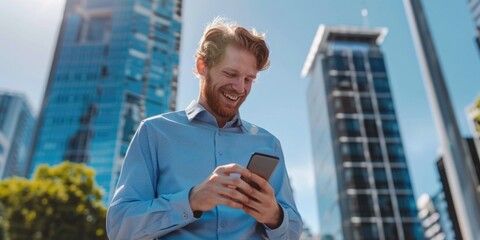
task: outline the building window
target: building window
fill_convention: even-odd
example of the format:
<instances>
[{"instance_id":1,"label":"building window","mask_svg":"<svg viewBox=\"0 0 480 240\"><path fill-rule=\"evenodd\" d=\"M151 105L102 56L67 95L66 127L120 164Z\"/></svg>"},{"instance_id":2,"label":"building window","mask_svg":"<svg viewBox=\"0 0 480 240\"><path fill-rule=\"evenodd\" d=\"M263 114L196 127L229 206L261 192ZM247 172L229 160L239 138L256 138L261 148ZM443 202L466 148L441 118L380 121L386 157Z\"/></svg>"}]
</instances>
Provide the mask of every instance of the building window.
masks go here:
<instances>
[{"instance_id":1,"label":"building window","mask_svg":"<svg viewBox=\"0 0 480 240\"><path fill-rule=\"evenodd\" d=\"M110 34L111 28L111 21L110 16L98 16L96 17L92 17L89 22L88 26L87 37L87 41L92 42L101 42L107 40Z\"/></svg>"},{"instance_id":2,"label":"building window","mask_svg":"<svg viewBox=\"0 0 480 240\"><path fill-rule=\"evenodd\" d=\"M347 188L360 189L369 189L370 185L368 179L368 172L366 168L360 167L355 167L351 168L345 168L345 180L346 186Z\"/></svg>"},{"instance_id":3,"label":"building window","mask_svg":"<svg viewBox=\"0 0 480 240\"><path fill-rule=\"evenodd\" d=\"M331 76L330 78L331 90L352 91L352 84L351 80L349 76Z\"/></svg>"},{"instance_id":4,"label":"building window","mask_svg":"<svg viewBox=\"0 0 480 240\"><path fill-rule=\"evenodd\" d=\"M341 143L341 153L343 161L351 161L356 162L365 161L363 147L361 143L355 143L349 142L351 143Z\"/></svg>"},{"instance_id":5,"label":"building window","mask_svg":"<svg viewBox=\"0 0 480 240\"><path fill-rule=\"evenodd\" d=\"M353 239L359 239L363 240L372 239L378 239L378 231L377 227L375 223L367 223L364 222L360 223L354 223L353 226Z\"/></svg>"},{"instance_id":6,"label":"building window","mask_svg":"<svg viewBox=\"0 0 480 240\"><path fill-rule=\"evenodd\" d=\"M376 142L369 142L368 145L370 157L372 162L383 162L383 157L380 144Z\"/></svg>"},{"instance_id":7,"label":"building window","mask_svg":"<svg viewBox=\"0 0 480 240\"><path fill-rule=\"evenodd\" d=\"M357 119L339 119L337 122L338 134L341 136L351 137L355 137L360 136L360 127L359 123Z\"/></svg>"},{"instance_id":8,"label":"building window","mask_svg":"<svg viewBox=\"0 0 480 240\"><path fill-rule=\"evenodd\" d=\"M334 99L334 103L335 113L356 113L355 101L354 98L350 97L337 97Z\"/></svg>"},{"instance_id":9,"label":"building window","mask_svg":"<svg viewBox=\"0 0 480 240\"><path fill-rule=\"evenodd\" d=\"M408 190L411 189L411 183L409 174L407 168L392 168L392 175L394 183L396 189L404 189Z\"/></svg>"},{"instance_id":10,"label":"building window","mask_svg":"<svg viewBox=\"0 0 480 240\"><path fill-rule=\"evenodd\" d=\"M373 114L374 112L372 102L370 97L362 97L360 98L361 106L362 110L364 114Z\"/></svg>"},{"instance_id":11,"label":"building window","mask_svg":"<svg viewBox=\"0 0 480 240\"><path fill-rule=\"evenodd\" d=\"M387 145L387 149L388 157L391 162L405 162L405 157L402 145L399 143L388 143Z\"/></svg>"},{"instance_id":12,"label":"building window","mask_svg":"<svg viewBox=\"0 0 480 240\"><path fill-rule=\"evenodd\" d=\"M403 227L405 239L409 239L416 240L423 239L423 232L421 227L419 223L403 223Z\"/></svg>"},{"instance_id":13,"label":"building window","mask_svg":"<svg viewBox=\"0 0 480 240\"><path fill-rule=\"evenodd\" d=\"M369 60L371 72L381 73L385 73L386 71L386 70L383 58L381 57L369 57Z\"/></svg>"},{"instance_id":14,"label":"building window","mask_svg":"<svg viewBox=\"0 0 480 240\"><path fill-rule=\"evenodd\" d=\"M353 58L353 62L355 67L355 71L360 72L364 72L365 70L364 56L363 55L361 52L354 52Z\"/></svg>"},{"instance_id":15,"label":"building window","mask_svg":"<svg viewBox=\"0 0 480 240\"><path fill-rule=\"evenodd\" d=\"M386 114L390 115L391 114L395 114L393 102L391 98L377 98L378 105L379 111L382 114Z\"/></svg>"},{"instance_id":16,"label":"building window","mask_svg":"<svg viewBox=\"0 0 480 240\"><path fill-rule=\"evenodd\" d=\"M377 189L388 189L388 182L386 173L384 168L374 168L374 174L375 184Z\"/></svg>"},{"instance_id":17,"label":"building window","mask_svg":"<svg viewBox=\"0 0 480 240\"><path fill-rule=\"evenodd\" d=\"M379 194L378 197L380 211L383 218L388 217L392 217L394 216L392 202L389 194Z\"/></svg>"},{"instance_id":18,"label":"building window","mask_svg":"<svg viewBox=\"0 0 480 240\"><path fill-rule=\"evenodd\" d=\"M340 55L331 55L333 56L329 56L327 60L328 68L330 70L345 71L349 70L348 58L346 55L345 57Z\"/></svg>"},{"instance_id":19,"label":"building window","mask_svg":"<svg viewBox=\"0 0 480 240\"><path fill-rule=\"evenodd\" d=\"M348 195L348 200L349 198L348 204L350 208L350 212L352 217L374 217L375 215L373 207L373 203L371 195L367 194L356 194L352 195Z\"/></svg>"},{"instance_id":20,"label":"building window","mask_svg":"<svg viewBox=\"0 0 480 240\"><path fill-rule=\"evenodd\" d=\"M386 78L379 78L375 77L373 78L374 88L377 93L390 93L390 89L388 79Z\"/></svg>"},{"instance_id":21,"label":"building window","mask_svg":"<svg viewBox=\"0 0 480 240\"><path fill-rule=\"evenodd\" d=\"M369 92L370 90L368 80L365 76L357 76L356 79L356 81L359 93L360 92Z\"/></svg>"},{"instance_id":22,"label":"building window","mask_svg":"<svg viewBox=\"0 0 480 240\"><path fill-rule=\"evenodd\" d=\"M396 224L392 222L383 222L383 228L385 237L390 240L398 240L398 233L397 229Z\"/></svg>"},{"instance_id":23,"label":"building window","mask_svg":"<svg viewBox=\"0 0 480 240\"><path fill-rule=\"evenodd\" d=\"M417 211L416 204L412 193L407 195L397 195L397 200L400 212L400 215L405 218L405 217L416 218L417 216Z\"/></svg>"},{"instance_id":24,"label":"building window","mask_svg":"<svg viewBox=\"0 0 480 240\"><path fill-rule=\"evenodd\" d=\"M400 137L399 128L397 123L396 120L383 120L382 123L382 127L384 134L385 137L390 138L398 138Z\"/></svg>"},{"instance_id":25,"label":"building window","mask_svg":"<svg viewBox=\"0 0 480 240\"><path fill-rule=\"evenodd\" d=\"M378 138L378 132L376 122L374 119L364 119L364 125L366 132L368 138Z\"/></svg>"}]
</instances>

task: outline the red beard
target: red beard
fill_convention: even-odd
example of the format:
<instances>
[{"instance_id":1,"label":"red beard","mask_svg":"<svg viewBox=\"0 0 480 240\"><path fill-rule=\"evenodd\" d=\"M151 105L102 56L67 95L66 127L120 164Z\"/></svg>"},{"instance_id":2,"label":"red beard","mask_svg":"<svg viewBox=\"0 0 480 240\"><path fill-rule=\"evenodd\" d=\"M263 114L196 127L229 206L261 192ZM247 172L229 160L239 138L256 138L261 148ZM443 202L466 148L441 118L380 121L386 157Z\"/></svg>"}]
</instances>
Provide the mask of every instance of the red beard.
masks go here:
<instances>
[{"instance_id":1,"label":"red beard","mask_svg":"<svg viewBox=\"0 0 480 240\"><path fill-rule=\"evenodd\" d=\"M242 103L244 102L245 98L244 93L239 93L228 86L222 86L216 90L214 84L213 86L213 81L210 75L211 74L207 74L202 91L202 95L205 100L207 104L210 108L214 115L229 120L234 117ZM223 93L229 93L233 95L241 95L239 100L235 103L230 104L226 103L224 98Z\"/></svg>"}]
</instances>

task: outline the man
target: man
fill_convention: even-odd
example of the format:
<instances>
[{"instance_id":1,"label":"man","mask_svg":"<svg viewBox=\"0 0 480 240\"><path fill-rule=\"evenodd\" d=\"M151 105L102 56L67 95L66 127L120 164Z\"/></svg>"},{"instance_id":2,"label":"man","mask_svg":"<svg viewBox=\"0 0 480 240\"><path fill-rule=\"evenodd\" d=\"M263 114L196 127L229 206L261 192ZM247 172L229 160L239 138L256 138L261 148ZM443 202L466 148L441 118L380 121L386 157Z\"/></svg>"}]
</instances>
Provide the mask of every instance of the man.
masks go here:
<instances>
[{"instance_id":1,"label":"man","mask_svg":"<svg viewBox=\"0 0 480 240\"><path fill-rule=\"evenodd\" d=\"M232 23L217 18L206 28L197 51L195 72L200 80L200 96L183 111L163 114L144 120L140 125L129 147L124 161L116 190L107 214L107 231L110 239L265 239L298 239L302 230L302 222L293 199L280 143L275 137L266 131L241 119L238 110L248 95L258 72L267 68L269 52L263 36ZM280 161L268 182L245 168L253 152L278 156ZM258 191L246 182L251 181L259 186Z\"/></svg>"}]
</instances>

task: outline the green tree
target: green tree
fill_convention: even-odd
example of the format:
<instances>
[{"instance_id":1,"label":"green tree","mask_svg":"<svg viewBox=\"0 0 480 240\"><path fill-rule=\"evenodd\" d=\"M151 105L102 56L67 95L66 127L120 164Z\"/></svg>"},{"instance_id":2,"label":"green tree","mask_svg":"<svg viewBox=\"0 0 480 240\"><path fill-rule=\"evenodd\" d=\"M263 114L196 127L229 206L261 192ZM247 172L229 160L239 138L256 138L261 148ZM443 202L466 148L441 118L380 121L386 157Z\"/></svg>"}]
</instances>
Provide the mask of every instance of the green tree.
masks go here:
<instances>
[{"instance_id":1,"label":"green tree","mask_svg":"<svg viewBox=\"0 0 480 240\"><path fill-rule=\"evenodd\" d=\"M5 227L7 239L107 239L105 228L106 209L102 203L102 192L95 184L94 179L95 171L82 164L78 164L65 161L59 165L51 168L45 165L39 167L31 181L21 178L11 178L0 182L0 202L5 208L6 227Z\"/></svg>"}]
</instances>

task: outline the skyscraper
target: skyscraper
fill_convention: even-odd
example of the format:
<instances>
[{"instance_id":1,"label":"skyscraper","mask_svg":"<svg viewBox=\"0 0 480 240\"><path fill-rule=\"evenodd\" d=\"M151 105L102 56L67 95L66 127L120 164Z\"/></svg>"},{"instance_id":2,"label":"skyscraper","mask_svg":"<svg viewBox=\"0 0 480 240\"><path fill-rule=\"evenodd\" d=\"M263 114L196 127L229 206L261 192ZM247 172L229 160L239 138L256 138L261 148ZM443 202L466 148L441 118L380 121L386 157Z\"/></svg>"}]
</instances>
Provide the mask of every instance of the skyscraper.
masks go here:
<instances>
[{"instance_id":1,"label":"skyscraper","mask_svg":"<svg viewBox=\"0 0 480 240\"><path fill-rule=\"evenodd\" d=\"M456 235L454 229L449 213L447 203L445 198L445 194L443 191L439 191L431 197L427 194L423 194L417 201L417 206L419 210L419 216L422 222L422 226L424 229L424 233L425 239L432 240L454 240L452 239L460 240L461 236Z\"/></svg>"},{"instance_id":2,"label":"skyscraper","mask_svg":"<svg viewBox=\"0 0 480 240\"><path fill-rule=\"evenodd\" d=\"M414 195L402 143L383 55L380 45L388 32L386 28L328 27L321 25L317 33L302 71L304 77L308 76L310 80L307 96L317 193L321 234L333 236L337 239L422 239L423 234L419 223Z\"/></svg>"},{"instance_id":3,"label":"skyscraper","mask_svg":"<svg viewBox=\"0 0 480 240\"><path fill-rule=\"evenodd\" d=\"M140 121L144 118L175 109L180 43L182 0L67 0L54 57L35 135L31 156L31 173L40 164L54 165L66 160L85 163L96 170L96 182L105 190L105 200L110 199L117 180L121 164L129 143Z\"/></svg>"},{"instance_id":4,"label":"skyscraper","mask_svg":"<svg viewBox=\"0 0 480 240\"><path fill-rule=\"evenodd\" d=\"M459 224L459 222L457 216L457 212L454 205L452 195L446 174L445 167L443 159L443 157L439 157L439 158L436 163L437 168L440 179L442 186L442 191L444 192L445 200L446 204L447 202L447 209L452 225L453 230L455 234L456 239L461 240L459 239L463 239Z\"/></svg>"},{"instance_id":5,"label":"skyscraper","mask_svg":"<svg viewBox=\"0 0 480 240\"><path fill-rule=\"evenodd\" d=\"M420 0L404 0L404 4L419 62L429 100L440 139L442 155L447 177L456 211L462 235L466 239L474 239L480 235L480 198L480 192L476 189L477 181L470 165L471 161L467 148L462 139L443 74L440 62L437 56L435 46L431 35L426 17Z\"/></svg>"},{"instance_id":6,"label":"skyscraper","mask_svg":"<svg viewBox=\"0 0 480 240\"><path fill-rule=\"evenodd\" d=\"M4 91L0 91L0 179L15 176L25 177L27 173L27 162L35 121L30 107L26 99L23 95L16 93Z\"/></svg>"},{"instance_id":7,"label":"skyscraper","mask_svg":"<svg viewBox=\"0 0 480 240\"><path fill-rule=\"evenodd\" d=\"M454 203L451 187L447 173L444 157L440 156L436 164L442 186L443 191L445 195L445 200L448 206L448 212L452 223L456 238L454 239L469 239L465 238L461 231L459 219L461 217L456 209L456 205ZM478 143L476 139L472 138L464 138L465 145L468 147L468 152L470 157L471 163L469 164L474 172L474 176L477 181L477 183L480 182L480 152L478 148ZM474 188L480 189L480 184Z\"/></svg>"},{"instance_id":8,"label":"skyscraper","mask_svg":"<svg viewBox=\"0 0 480 240\"><path fill-rule=\"evenodd\" d=\"M474 22L476 26L477 34L476 41L480 51L480 0L468 0L468 4L472 14Z\"/></svg>"}]
</instances>

